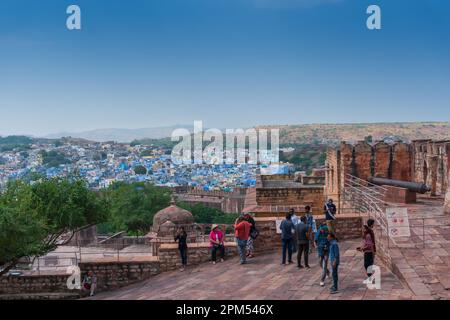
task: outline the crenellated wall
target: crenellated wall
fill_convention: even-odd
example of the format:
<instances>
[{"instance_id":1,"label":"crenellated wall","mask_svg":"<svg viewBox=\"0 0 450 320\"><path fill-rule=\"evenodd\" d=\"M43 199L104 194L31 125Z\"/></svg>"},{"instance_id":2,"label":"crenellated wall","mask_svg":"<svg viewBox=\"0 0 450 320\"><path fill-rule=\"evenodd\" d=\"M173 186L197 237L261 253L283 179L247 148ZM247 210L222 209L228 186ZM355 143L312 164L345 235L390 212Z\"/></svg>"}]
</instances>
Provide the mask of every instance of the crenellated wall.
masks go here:
<instances>
[{"instance_id":1,"label":"crenellated wall","mask_svg":"<svg viewBox=\"0 0 450 320\"><path fill-rule=\"evenodd\" d=\"M328 148L326 162L328 171L325 176L325 195L337 200L344 186L346 175L350 174L365 180L371 176L387 178L391 179L424 183L431 187L431 195L444 196L447 192L450 175L450 141L417 140L410 143L397 142L390 145L382 141L371 145L364 142L359 142L354 145L344 142L337 148Z\"/></svg>"},{"instance_id":2,"label":"crenellated wall","mask_svg":"<svg viewBox=\"0 0 450 320\"><path fill-rule=\"evenodd\" d=\"M255 220L259 235L254 243L255 252L261 252L275 250L279 250L281 247L281 234L277 233L276 226L276 217L256 217ZM336 221L336 232L338 239L342 240L359 238L362 236L363 218L357 215L342 214L338 214ZM315 218L318 227L324 221L324 217L319 218Z\"/></svg>"}]
</instances>

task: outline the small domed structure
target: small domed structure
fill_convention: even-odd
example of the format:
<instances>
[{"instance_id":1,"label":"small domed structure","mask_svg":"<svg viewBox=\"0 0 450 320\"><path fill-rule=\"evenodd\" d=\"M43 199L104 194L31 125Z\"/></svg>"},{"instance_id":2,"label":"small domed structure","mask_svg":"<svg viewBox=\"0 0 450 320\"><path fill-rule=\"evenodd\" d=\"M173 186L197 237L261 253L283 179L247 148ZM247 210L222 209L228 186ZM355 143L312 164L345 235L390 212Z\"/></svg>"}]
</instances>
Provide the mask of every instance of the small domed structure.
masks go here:
<instances>
[{"instance_id":1,"label":"small domed structure","mask_svg":"<svg viewBox=\"0 0 450 320\"><path fill-rule=\"evenodd\" d=\"M153 228L152 226L153 231L158 233L160 230L162 225L169 221L169 222L173 223L176 228L180 227L184 227L190 229L194 222L194 218L191 212L190 212L177 206L176 205L173 197L170 206L164 209L163 209L156 213L153 219Z\"/></svg>"}]
</instances>

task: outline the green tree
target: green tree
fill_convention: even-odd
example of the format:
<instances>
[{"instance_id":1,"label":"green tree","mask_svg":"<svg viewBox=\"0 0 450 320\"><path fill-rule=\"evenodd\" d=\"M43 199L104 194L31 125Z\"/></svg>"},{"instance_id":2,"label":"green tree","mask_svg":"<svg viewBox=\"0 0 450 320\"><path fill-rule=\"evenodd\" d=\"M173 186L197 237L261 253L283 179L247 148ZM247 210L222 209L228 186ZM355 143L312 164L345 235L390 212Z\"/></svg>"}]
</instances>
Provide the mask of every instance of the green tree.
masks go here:
<instances>
[{"instance_id":1,"label":"green tree","mask_svg":"<svg viewBox=\"0 0 450 320\"><path fill-rule=\"evenodd\" d=\"M200 223L208 223L233 224L236 219L239 215L237 214L225 213L219 209L207 207L205 204L199 203L192 205L187 203L181 202L178 206L191 212L194 216L195 222Z\"/></svg>"},{"instance_id":2,"label":"green tree","mask_svg":"<svg viewBox=\"0 0 450 320\"><path fill-rule=\"evenodd\" d=\"M14 181L9 183L6 189L0 196L0 264L3 268L0 274L7 272L20 258L38 255L43 255L55 249L63 234L73 235L77 230L83 227L101 222L107 219L109 207L106 200L87 188L85 181L74 177L62 178L42 179L31 185L21 181Z\"/></svg>"},{"instance_id":3,"label":"green tree","mask_svg":"<svg viewBox=\"0 0 450 320\"><path fill-rule=\"evenodd\" d=\"M134 170L135 174L139 175L143 175L147 174L147 170L144 166L140 165L133 167L133 172Z\"/></svg>"},{"instance_id":4,"label":"green tree","mask_svg":"<svg viewBox=\"0 0 450 320\"><path fill-rule=\"evenodd\" d=\"M364 140L366 143L372 143L373 141L373 136L371 135L369 135L365 137Z\"/></svg>"},{"instance_id":5,"label":"green tree","mask_svg":"<svg viewBox=\"0 0 450 320\"><path fill-rule=\"evenodd\" d=\"M153 222L153 217L155 213L169 205L170 199L170 192L166 189L154 186L153 184L141 182L130 183L122 182L117 182L110 186L105 192L111 205L111 219L108 223L111 231L120 231L124 230L131 234L144 234L148 233Z\"/></svg>"}]
</instances>

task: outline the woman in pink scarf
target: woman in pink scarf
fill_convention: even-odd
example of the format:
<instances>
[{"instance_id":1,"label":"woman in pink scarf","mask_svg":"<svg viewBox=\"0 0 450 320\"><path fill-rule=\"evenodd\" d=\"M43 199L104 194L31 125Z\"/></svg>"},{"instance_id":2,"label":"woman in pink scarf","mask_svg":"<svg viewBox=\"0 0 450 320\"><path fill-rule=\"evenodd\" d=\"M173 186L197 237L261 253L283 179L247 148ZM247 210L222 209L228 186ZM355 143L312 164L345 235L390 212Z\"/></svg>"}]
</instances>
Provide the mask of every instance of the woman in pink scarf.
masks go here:
<instances>
[{"instance_id":1,"label":"woman in pink scarf","mask_svg":"<svg viewBox=\"0 0 450 320\"><path fill-rule=\"evenodd\" d=\"M224 235L217 224L213 224L212 229L209 236L212 259L213 264L216 264L216 259L217 251L219 251L221 260L222 263L224 260L225 249L224 246Z\"/></svg>"}]
</instances>

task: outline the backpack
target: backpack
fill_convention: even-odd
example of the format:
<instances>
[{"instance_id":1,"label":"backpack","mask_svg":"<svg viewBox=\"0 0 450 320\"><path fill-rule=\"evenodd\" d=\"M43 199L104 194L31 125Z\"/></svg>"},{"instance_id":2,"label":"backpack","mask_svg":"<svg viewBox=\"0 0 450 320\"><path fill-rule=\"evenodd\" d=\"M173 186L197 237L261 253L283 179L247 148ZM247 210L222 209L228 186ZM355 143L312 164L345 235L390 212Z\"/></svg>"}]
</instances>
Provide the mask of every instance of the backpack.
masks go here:
<instances>
[{"instance_id":1,"label":"backpack","mask_svg":"<svg viewBox=\"0 0 450 320\"><path fill-rule=\"evenodd\" d=\"M251 231L250 236L252 239L256 239L259 234L259 231L255 228Z\"/></svg>"}]
</instances>

